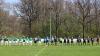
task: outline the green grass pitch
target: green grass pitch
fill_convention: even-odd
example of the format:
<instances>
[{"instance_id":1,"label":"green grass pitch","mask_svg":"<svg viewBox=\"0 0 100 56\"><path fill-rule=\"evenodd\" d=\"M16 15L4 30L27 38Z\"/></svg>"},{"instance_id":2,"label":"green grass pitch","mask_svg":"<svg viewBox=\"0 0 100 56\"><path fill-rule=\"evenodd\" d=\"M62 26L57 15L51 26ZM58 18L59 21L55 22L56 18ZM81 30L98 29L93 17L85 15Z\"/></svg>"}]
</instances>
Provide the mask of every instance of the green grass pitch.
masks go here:
<instances>
[{"instance_id":1,"label":"green grass pitch","mask_svg":"<svg viewBox=\"0 0 100 56\"><path fill-rule=\"evenodd\" d=\"M100 46L0 46L0 56L100 56Z\"/></svg>"}]
</instances>

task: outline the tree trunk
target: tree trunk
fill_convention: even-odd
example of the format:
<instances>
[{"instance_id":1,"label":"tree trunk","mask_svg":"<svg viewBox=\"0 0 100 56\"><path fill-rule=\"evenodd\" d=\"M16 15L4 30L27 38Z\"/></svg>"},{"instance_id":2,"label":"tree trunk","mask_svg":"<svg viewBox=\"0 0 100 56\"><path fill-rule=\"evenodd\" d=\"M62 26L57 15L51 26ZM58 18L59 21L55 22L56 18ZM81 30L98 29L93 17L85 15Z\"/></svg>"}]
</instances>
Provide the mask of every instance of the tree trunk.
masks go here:
<instances>
[{"instance_id":1,"label":"tree trunk","mask_svg":"<svg viewBox=\"0 0 100 56\"><path fill-rule=\"evenodd\" d=\"M32 36L32 25L31 22L29 22L29 32L28 35L30 37ZM31 20L30 20L31 21Z\"/></svg>"}]
</instances>

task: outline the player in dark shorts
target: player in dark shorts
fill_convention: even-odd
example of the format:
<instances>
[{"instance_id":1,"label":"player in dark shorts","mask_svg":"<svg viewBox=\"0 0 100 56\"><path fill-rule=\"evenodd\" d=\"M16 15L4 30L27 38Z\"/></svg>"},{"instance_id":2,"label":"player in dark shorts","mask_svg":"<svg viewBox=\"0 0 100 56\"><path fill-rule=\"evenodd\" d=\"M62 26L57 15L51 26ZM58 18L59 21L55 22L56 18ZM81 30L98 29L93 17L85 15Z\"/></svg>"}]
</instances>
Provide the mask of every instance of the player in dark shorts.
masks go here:
<instances>
[{"instance_id":1,"label":"player in dark shorts","mask_svg":"<svg viewBox=\"0 0 100 56\"><path fill-rule=\"evenodd\" d=\"M80 45L81 41L81 39L79 38L77 38L77 44Z\"/></svg>"},{"instance_id":2,"label":"player in dark shorts","mask_svg":"<svg viewBox=\"0 0 100 56\"><path fill-rule=\"evenodd\" d=\"M8 41L7 37L6 39L5 37L4 41Z\"/></svg>"},{"instance_id":3,"label":"player in dark shorts","mask_svg":"<svg viewBox=\"0 0 100 56\"><path fill-rule=\"evenodd\" d=\"M55 36L54 41L55 45L57 45L57 38Z\"/></svg>"},{"instance_id":4,"label":"player in dark shorts","mask_svg":"<svg viewBox=\"0 0 100 56\"><path fill-rule=\"evenodd\" d=\"M60 38L58 38L59 43L62 44L62 42Z\"/></svg>"},{"instance_id":5,"label":"player in dark shorts","mask_svg":"<svg viewBox=\"0 0 100 56\"><path fill-rule=\"evenodd\" d=\"M99 38L98 36L96 40L97 44L98 46L99 44Z\"/></svg>"},{"instance_id":6,"label":"player in dark shorts","mask_svg":"<svg viewBox=\"0 0 100 56\"><path fill-rule=\"evenodd\" d=\"M23 39L23 42L25 42L25 39ZM16 41L16 40L15 39L15 41Z\"/></svg>"},{"instance_id":7,"label":"player in dark shorts","mask_svg":"<svg viewBox=\"0 0 100 56\"><path fill-rule=\"evenodd\" d=\"M87 44L90 45L90 38L88 36L87 40Z\"/></svg>"},{"instance_id":8,"label":"player in dark shorts","mask_svg":"<svg viewBox=\"0 0 100 56\"><path fill-rule=\"evenodd\" d=\"M77 36L77 45L79 45L79 38Z\"/></svg>"},{"instance_id":9,"label":"player in dark shorts","mask_svg":"<svg viewBox=\"0 0 100 56\"><path fill-rule=\"evenodd\" d=\"M73 45L73 36L71 39L71 45Z\"/></svg>"},{"instance_id":10,"label":"player in dark shorts","mask_svg":"<svg viewBox=\"0 0 100 56\"><path fill-rule=\"evenodd\" d=\"M0 46L1 44L2 38L0 38Z\"/></svg>"},{"instance_id":11,"label":"player in dark shorts","mask_svg":"<svg viewBox=\"0 0 100 56\"><path fill-rule=\"evenodd\" d=\"M2 39L3 38L0 38L0 43Z\"/></svg>"},{"instance_id":12,"label":"player in dark shorts","mask_svg":"<svg viewBox=\"0 0 100 56\"><path fill-rule=\"evenodd\" d=\"M67 43L69 46L70 41L69 43L69 38L67 36Z\"/></svg>"},{"instance_id":13,"label":"player in dark shorts","mask_svg":"<svg viewBox=\"0 0 100 56\"><path fill-rule=\"evenodd\" d=\"M49 45L49 41L47 37L46 40L46 45Z\"/></svg>"},{"instance_id":14,"label":"player in dark shorts","mask_svg":"<svg viewBox=\"0 0 100 56\"><path fill-rule=\"evenodd\" d=\"M86 45L86 40L87 39L83 38L83 45Z\"/></svg>"},{"instance_id":15,"label":"player in dark shorts","mask_svg":"<svg viewBox=\"0 0 100 56\"><path fill-rule=\"evenodd\" d=\"M94 38L92 36L91 41L92 46L94 43Z\"/></svg>"},{"instance_id":16,"label":"player in dark shorts","mask_svg":"<svg viewBox=\"0 0 100 56\"><path fill-rule=\"evenodd\" d=\"M8 39L6 38L4 38L4 42L6 46L7 44Z\"/></svg>"},{"instance_id":17,"label":"player in dark shorts","mask_svg":"<svg viewBox=\"0 0 100 56\"><path fill-rule=\"evenodd\" d=\"M51 45L53 45L54 41L54 37L52 36L50 39Z\"/></svg>"},{"instance_id":18,"label":"player in dark shorts","mask_svg":"<svg viewBox=\"0 0 100 56\"><path fill-rule=\"evenodd\" d=\"M64 45L66 45L66 38L64 38Z\"/></svg>"},{"instance_id":19,"label":"player in dark shorts","mask_svg":"<svg viewBox=\"0 0 100 56\"><path fill-rule=\"evenodd\" d=\"M37 42L35 38L34 37L34 42L36 45Z\"/></svg>"}]
</instances>

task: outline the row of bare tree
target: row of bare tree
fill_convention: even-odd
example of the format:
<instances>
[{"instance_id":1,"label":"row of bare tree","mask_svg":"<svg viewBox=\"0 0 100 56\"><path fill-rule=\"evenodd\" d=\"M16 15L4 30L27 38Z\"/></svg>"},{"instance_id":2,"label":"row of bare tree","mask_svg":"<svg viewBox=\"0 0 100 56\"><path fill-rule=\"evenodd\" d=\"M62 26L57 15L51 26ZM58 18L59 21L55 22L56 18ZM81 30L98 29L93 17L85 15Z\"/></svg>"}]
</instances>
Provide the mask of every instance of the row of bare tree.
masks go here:
<instances>
[{"instance_id":1,"label":"row of bare tree","mask_svg":"<svg viewBox=\"0 0 100 56\"><path fill-rule=\"evenodd\" d=\"M100 34L100 17L99 19L100 15L100 0L20 0L20 3L16 4L14 4L15 13L14 11L14 13L15 15L10 16L8 12L8 15L7 13L1 6L0 9L0 13L6 13L6 15L4 16L0 16L0 33L3 34L7 34L8 32L12 32L12 35L19 35L17 34L33 37L39 36L43 37L48 36L50 35L49 31L50 33L50 21L51 23L51 35L53 36L60 37L71 36L69 37L75 36L79 36L79 35L84 38L85 37L89 37L87 36L94 37L99 36Z\"/></svg>"}]
</instances>

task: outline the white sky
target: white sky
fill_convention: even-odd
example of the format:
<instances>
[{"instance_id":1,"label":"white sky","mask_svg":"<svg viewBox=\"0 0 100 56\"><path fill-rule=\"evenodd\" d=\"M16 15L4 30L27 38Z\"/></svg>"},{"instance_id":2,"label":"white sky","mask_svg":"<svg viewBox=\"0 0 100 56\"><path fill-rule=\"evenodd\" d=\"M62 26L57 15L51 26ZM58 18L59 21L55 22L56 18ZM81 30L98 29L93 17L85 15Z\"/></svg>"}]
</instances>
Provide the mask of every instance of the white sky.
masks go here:
<instances>
[{"instance_id":1,"label":"white sky","mask_svg":"<svg viewBox=\"0 0 100 56\"><path fill-rule=\"evenodd\" d=\"M5 2L10 3L18 3L20 1L18 0L5 0Z\"/></svg>"}]
</instances>

